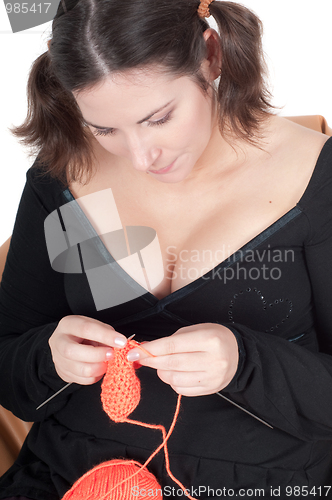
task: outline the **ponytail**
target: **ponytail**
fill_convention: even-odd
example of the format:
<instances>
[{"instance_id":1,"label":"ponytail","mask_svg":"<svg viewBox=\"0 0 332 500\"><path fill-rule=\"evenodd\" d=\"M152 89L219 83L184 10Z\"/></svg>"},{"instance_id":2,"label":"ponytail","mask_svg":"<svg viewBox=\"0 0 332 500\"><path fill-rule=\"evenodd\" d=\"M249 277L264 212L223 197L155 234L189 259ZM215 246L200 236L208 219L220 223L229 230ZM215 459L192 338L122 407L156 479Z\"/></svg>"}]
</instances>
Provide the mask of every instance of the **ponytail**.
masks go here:
<instances>
[{"instance_id":1,"label":"ponytail","mask_svg":"<svg viewBox=\"0 0 332 500\"><path fill-rule=\"evenodd\" d=\"M32 66L29 76L27 87L28 110L26 119L22 125L10 129L11 133L18 138L21 144L30 147L29 157L38 155L38 165L53 177L61 181L64 185L68 184L67 173L75 172L72 178L79 178L92 171L92 149L90 145L91 133L83 125L80 111L72 94L64 89L53 73L49 52L47 51L38 57Z\"/></svg>"},{"instance_id":2,"label":"ponytail","mask_svg":"<svg viewBox=\"0 0 332 500\"><path fill-rule=\"evenodd\" d=\"M223 1L215 1L210 4L209 9L217 24L219 29L221 49L221 73L217 93L217 98L219 110L219 124L222 131L228 128L238 137L254 144L256 143L255 139L258 135L258 128L262 121L269 116L273 107L269 101L271 97L264 80L266 70L262 47L262 23L256 15L244 6L234 3Z\"/></svg>"}]
</instances>

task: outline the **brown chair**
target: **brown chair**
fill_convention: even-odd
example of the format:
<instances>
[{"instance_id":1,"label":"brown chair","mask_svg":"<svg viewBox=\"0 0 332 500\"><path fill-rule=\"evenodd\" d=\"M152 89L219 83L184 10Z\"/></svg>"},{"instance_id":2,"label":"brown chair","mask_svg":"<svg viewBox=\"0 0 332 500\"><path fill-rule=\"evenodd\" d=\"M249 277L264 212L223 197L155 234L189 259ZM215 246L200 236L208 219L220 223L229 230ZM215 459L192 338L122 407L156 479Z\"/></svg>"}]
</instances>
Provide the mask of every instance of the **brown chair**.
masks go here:
<instances>
[{"instance_id":1,"label":"brown chair","mask_svg":"<svg viewBox=\"0 0 332 500\"><path fill-rule=\"evenodd\" d=\"M14 463L24 440L32 424L21 421L10 412L0 406L0 476ZM303 116L287 117L288 119L293 121L298 124L323 133L329 136L332 136L332 129L328 126L324 117L319 115L313 116ZM0 248L0 282L1 279L10 243L10 237Z\"/></svg>"},{"instance_id":2,"label":"brown chair","mask_svg":"<svg viewBox=\"0 0 332 500\"><path fill-rule=\"evenodd\" d=\"M0 476L5 473L8 468L12 465L17 457L24 440L32 424L23 421L14 416L11 412L0 406ZM10 237L0 248L0 282L2 275L10 242Z\"/></svg>"},{"instance_id":3,"label":"brown chair","mask_svg":"<svg viewBox=\"0 0 332 500\"><path fill-rule=\"evenodd\" d=\"M298 124L319 132L332 137L332 129L328 125L326 120L323 116L319 115L313 115L311 116L298 116L288 117L286 118Z\"/></svg>"},{"instance_id":4,"label":"brown chair","mask_svg":"<svg viewBox=\"0 0 332 500\"><path fill-rule=\"evenodd\" d=\"M14 462L18 455L24 440L31 427L31 423L24 422L14 416L11 412L0 406L0 476L3 475Z\"/></svg>"},{"instance_id":5,"label":"brown chair","mask_svg":"<svg viewBox=\"0 0 332 500\"><path fill-rule=\"evenodd\" d=\"M0 283L1 281L2 275L5 264L7 254L9 249L10 241L11 238L8 238L3 244L0 248Z\"/></svg>"}]
</instances>

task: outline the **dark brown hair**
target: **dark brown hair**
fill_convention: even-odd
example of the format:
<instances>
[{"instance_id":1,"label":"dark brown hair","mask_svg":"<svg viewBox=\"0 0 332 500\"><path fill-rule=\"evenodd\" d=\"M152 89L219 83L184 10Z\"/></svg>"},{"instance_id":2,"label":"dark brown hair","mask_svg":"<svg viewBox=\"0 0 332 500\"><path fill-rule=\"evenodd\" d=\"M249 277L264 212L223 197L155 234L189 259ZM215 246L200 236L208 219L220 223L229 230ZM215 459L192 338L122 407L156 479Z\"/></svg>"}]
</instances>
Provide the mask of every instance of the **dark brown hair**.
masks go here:
<instances>
[{"instance_id":1,"label":"dark brown hair","mask_svg":"<svg viewBox=\"0 0 332 500\"><path fill-rule=\"evenodd\" d=\"M90 88L99 83L111 73L156 64L164 66L166 70L177 76L188 75L193 77L205 92L208 87L200 72L201 63L206 55L206 45L202 34L210 26L196 14L199 2L195 0L78 0L66 0L66 12L60 3L52 25L52 38L49 50L37 58L32 67L27 84L28 112L25 123L10 130L25 145L34 148L33 154L38 154L39 163L52 176L62 181L81 179L83 174L91 173L93 162L90 131L86 126L73 94ZM222 57L221 76L216 94L218 105L220 131L225 134L228 127L238 137L255 144L259 126L272 110L264 80L265 68L262 50L262 25L256 15L247 8L236 3L215 0L209 8L219 28Z\"/></svg>"}]
</instances>

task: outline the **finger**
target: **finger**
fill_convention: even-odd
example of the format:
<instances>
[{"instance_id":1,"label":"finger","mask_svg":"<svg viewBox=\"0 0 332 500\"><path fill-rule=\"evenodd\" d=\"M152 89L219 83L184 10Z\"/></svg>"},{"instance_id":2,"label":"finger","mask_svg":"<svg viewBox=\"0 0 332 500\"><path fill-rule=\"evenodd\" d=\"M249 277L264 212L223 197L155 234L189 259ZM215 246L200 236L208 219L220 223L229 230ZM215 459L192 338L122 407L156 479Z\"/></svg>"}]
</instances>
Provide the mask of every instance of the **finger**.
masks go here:
<instances>
[{"instance_id":1,"label":"finger","mask_svg":"<svg viewBox=\"0 0 332 500\"><path fill-rule=\"evenodd\" d=\"M75 383L81 385L91 385L99 381L103 376L104 375L102 375L98 377L90 377L92 378L74 376L73 374L69 374L68 376L64 375L61 375L61 377L65 382L70 383Z\"/></svg>"},{"instance_id":2,"label":"finger","mask_svg":"<svg viewBox=\"0 0 332 500\"><path fill-rule=\"evenodd\" d=\"M174 372L162 370L157 370L157 374L160 379L164 382L173 387L181 387L185 388L196 387L205 388L206 376L205 372Z\"/></svg>"},{"instance_id":3,"label":"finger","mask_svg":"<svg viewBox=\"0 0 332 500\"><path fill-rule=\"evenodd\" d=\"M84 339L83 338L81 343L85 345L90 345L96 347L108 347L106 345L96 341Z\"/></svg>"},{"instance_id":4,"label":"finger","mask_svg":"<svg viewBox=\"0 0 332 500\"><path fill-rule=\"evenodd\" d=\"M201 387L200 386L192 387L184 387L172 386L173 390L178 394L189 397L194 397L207 395L211 395L211 391L207 390L205 390Z\"/></svg>"},{"instance_id":5,"label":"finger","mask_svg":"<svg viewBox=\"0 0 332 500\"><path fill-rule=\"evenodd\" d=\"M89 363L99 363L104 362L112 358L113 354L113 349L109 347L95 347L91 345L79 344L76 342L67 342L63 348L63 352L61 353L65 359Z\"/></svg>"},{"instance_id":6,"label":"finger","mask_svg":"<svg viewBox=\"0 0 332 500\"><path fill-rule=\"evenodd\" d=\"M107 367L107 363L86 363L72 362L67 366L64 365L64 373L75 377L78 379L92 379L101 378L105 374Z\"/></svg>"},{"instance_id":7,"label":"finger","mask_svg":"<svg viewBox=\"0 0 332 500\"><path fill-rule=\"evenodd\" d=\"M95 341L101 344L107 345L107 346L120 348L126 346L127 339L124 335L118 332L111 326L102 322L85 317L75 316L65 323L63 325L63 331L69 335L71 335L75 338L85 339L89 341Z\"/></svg>"},{"instance_id":8,"label":"finger","mask_svg":"<svg viewBox=\"0 0 332 500\"><path fill-rule=\"evenodd\" d=\"M190 334L190 340L187 333L181 333L175 334L169 337L162 338L149 342L144 343L144 349L149 352L152 356L149 355L138 347L136 347L130 351L129 360L133 360L133 353L139 353L137 358L139 360L154 356L164 356L178 353L193 352L201 352L205 351L204 344L201 340L202 333L197 332Z\"/></svg>"},{"instance_id":9,"label":"finger","mask_svg":"<svg viewBox=\"0 0 332 500\"><path fill-rule=\"evenodd\" d=\"M188 353L184 353L160 356L153 357L137 358L142 365L157 369L170 371L191 372L200 372L205 371L202 366L205 366L207 362L207 353L203 352L197 352L193 353L192 352Z\"/></svg>"}]
</instances>

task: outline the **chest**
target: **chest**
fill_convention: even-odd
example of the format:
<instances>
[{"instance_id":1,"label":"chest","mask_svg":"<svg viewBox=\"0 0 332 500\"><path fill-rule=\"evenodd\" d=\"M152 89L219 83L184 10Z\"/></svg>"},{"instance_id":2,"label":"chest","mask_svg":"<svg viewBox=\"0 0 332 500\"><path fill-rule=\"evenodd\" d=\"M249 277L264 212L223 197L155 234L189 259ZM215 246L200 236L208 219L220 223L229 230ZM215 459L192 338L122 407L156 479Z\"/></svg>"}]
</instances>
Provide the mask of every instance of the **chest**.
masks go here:
<instances>
[{"instance_id":1,"label":"chest","mask_svg":"<svg viewBox=\"0 0 332 500\"><path fill-rule=\"evenodd\" d=\"M154 336L157 328L159 336L170 334L178 315L193 324L209 322L223 323L227 322L244 324L252 328L268 332L278 332L292 327L294 320L309 321L312 312L310 288L303 251L303 240L307 238L307 222L300 209L294 208L258 236L254 235L249 244L245 241L241 252L234 253L228 244L223 243L229 235L230 239L234 237L233 232L228 232L222 218L219 224L211 226L214 233L204 232L204 223L193 228L192 234L185 233L187 240L175 238L171 227L167 233L164 226L155 230L149 220L138 218L138 224L127 224L118 229L101 234L100 237L119 265L102 265L103 259L99 260L101 267L87 266L86 277L81 274L69 275L66 284L66 292L73 314L91 315L114 326L127 325L124 333L138 333L145 339L149 336L147 331L150 324ZM197 238L196 233L205 234L210 246L199 241L205 237ZM174 238L168 246L163 243L168 234ZM87 255L83 244L81 248L83 259ZM214 237L218 228L221 228L219 237ZM104 256L99 240L98 248ZM143 321L139 321L141 307ZM248 238L248 233L244 231L244 237ZM206 273L205 279L198 279ZM143 296L143 300L133 300ZM145 296L145 290L151 293Z\"/></svg>"},{"instance_id":2,"label":"chest","mask_svg":"<svg viewBox=\"0 0 332 500\"><path fill-rule=\"evenodd\" d=\"M117 158L113 158L111 163L102 156L98 173L85 189L73 184L70 188L81 207L102 240L107 249L126 272L152 294L160 299L196 280L224 261L291 210L298 202L307 186L315 164L316 148L300 158L288 154L285 163L283 148L278 148L279 154L249 157L242 167L218 172L218 168L209 172L213 177L206 175L188 186L168 185L153 181L143 173L138 173Z\"/></svg>"},{"instance_id":3,"label":"chest","mask_svg":"<svg viewBox=\"0 0 332 500\"><path fill-rule=\"evenodd\" d=\"M78 199L79 204L98 233L105 246L120 266L136 281L156 297L160 299L196 280L227 259L243 246L262 232L292 207L285 204L271 202L267 193L262 194L260 189L248 196L246 192L237 190L238 197L226 195L220 185L208 192L200 191L186 197L173 196L146 196L137 189L118 189L115 183L111 188L98 191L92 195L85 196Z\"/></svg>"}]
</instances>

